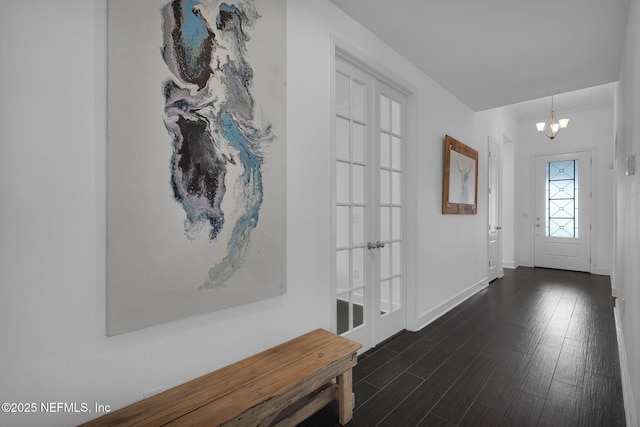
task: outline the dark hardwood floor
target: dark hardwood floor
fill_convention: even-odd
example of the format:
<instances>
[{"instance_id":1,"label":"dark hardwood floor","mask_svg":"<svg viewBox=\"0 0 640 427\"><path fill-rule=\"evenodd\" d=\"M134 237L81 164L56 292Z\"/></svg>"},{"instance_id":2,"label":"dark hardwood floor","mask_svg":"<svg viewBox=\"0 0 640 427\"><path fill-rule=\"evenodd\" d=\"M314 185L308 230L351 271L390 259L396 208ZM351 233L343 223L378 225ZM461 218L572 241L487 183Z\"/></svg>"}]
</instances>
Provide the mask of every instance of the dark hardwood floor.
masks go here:
<instances>
[{"instance_id":1,"label":"dark hardwood floor","mask_svg":"<svg viewBox=\"0 0 640 427\"><path fill-rule=\"evenodd\" d=\"M505 276L418 332L405 331L361 355L354 371L354 389L356 396L356 408L350 426L554 426L625 426L625 420L611 288L609 277L582 273L534 268L519 268L505 271ZM331 404L301 424L306 427L338 425L336 404Z\"/></svg>"}]
</instances>

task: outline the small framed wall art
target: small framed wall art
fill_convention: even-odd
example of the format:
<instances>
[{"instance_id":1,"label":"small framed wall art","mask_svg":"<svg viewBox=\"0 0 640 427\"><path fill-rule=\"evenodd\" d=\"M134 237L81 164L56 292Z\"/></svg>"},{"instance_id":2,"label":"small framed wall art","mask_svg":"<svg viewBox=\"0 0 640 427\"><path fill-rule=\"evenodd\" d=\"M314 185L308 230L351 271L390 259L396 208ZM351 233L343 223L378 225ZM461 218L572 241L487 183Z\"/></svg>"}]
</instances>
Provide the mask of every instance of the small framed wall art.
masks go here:
<instances>
[{"instance_id":1,"label":"small framed wall art","mask_svg":"<svg viewBox=\"0 0 640 427\"><path fill-rule=\"evenodd\" d=\"M478 165L478 151L473 149L448 135L446 135L445 140L443 189L442 208L442 214L477 214Z\"/></svg>"}]
</instances>

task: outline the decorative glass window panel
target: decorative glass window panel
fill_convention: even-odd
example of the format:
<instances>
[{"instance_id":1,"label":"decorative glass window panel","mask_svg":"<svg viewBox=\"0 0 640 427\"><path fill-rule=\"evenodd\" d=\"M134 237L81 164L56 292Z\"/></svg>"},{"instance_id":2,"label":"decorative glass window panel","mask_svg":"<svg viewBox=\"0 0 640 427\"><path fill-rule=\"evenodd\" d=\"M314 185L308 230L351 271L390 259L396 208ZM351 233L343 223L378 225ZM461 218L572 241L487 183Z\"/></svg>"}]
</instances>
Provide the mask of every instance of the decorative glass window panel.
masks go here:
<instances>
[{"instance_id":1,"label":"decorative glass window panel","mask_svg":"<svg viewBox=\"0 0 640 427\"><path fill-rule=\"evenodd\" d=\"M579 238L578 216L579 208L578 210L579 160L566 160L568 161L546 162L546 213L545 217L546 221L546 237Z\"/></svg>"}]
</instances>

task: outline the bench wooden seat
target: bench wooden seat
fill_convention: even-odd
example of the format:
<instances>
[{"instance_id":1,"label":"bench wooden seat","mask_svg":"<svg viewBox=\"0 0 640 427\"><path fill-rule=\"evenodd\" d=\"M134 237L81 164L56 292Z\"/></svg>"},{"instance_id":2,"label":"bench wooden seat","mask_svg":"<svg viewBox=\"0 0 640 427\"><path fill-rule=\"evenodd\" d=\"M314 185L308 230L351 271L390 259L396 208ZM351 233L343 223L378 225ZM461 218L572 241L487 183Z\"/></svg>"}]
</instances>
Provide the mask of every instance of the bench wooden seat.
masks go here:
<instances>
[{"instance_id":1,"label":"bench wooden seat","mask_svg":"<svg viewBox=\"0 0 640 427\"><path fill-rule=\"evenodd\" d=\"M352 368L357 364L357 354L360 344L322 329L318 329L221 369L190 381L86 423L82 426L243 426L295 425L335 399L339 401L339 422L344 425L351 420L355 401L352 389Z\"/></svg>"}]
</instances>

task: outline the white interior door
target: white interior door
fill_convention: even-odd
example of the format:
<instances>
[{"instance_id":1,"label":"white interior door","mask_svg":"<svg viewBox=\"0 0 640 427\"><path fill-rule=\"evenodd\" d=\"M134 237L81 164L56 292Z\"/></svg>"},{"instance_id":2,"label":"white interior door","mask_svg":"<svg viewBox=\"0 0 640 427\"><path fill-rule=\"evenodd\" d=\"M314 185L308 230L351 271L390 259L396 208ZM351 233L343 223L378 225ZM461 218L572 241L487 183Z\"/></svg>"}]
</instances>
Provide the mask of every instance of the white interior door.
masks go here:
<instances>
[{"instance_id":1,"label":"white interior door","mask_svg":"<svg viewBox=\"0 0 640 427\"><path fill-rule=\"evenodd\" d=\"M489 171L488 206L488 265L488 281L490 282L503 275L501 262L502 252L501 250L502 246L501 239L502 235L501 218L501 189L500 182L501 163L500 148L498 144L490 138L489 141L489 163L488 167Z\"/></svg>"},{"instance_id":2,"label":"white interior door","mask_svg":"<svg viewBox=\"0 0 640 427\"><path fill-rule=\"evenodd\" d=\"M333 277L336 301L333 316L336 332L362 343L366 350L406 327L404 268L404 194L405 96L383 84L361 69L342 59L336 57L335 90L335 121L334 172L334 243L335 259Z\"/></svg>"},{"instance_id":3,"label":"white interior door","mask_svg":"<svg viewBox=\"0 0 640 427\"><path fill-rule=\"evenodd\" d=\"M379 225L377 230L373 230L372 236L376 239L377 253L369 250L375 264L373 274L377 307L374 313L374 340L376 345L406 327L406 297L404 251L404 227L405 221L404 208L405 166L406 126L405 122L406 96L377 80L376 87L377 116L376 121L377 137L375 154L377 167L372 181L378 180L373 196L377 210L375 223Z\"/></svg>"},{"instance_id":4,"label":"white interior door","mask_svg":"<svg viewBox=\"0 0 640 427\"><path fill-rule=\"evenodd\" d=\"M371 313L373 302L373 291L370 283L371 267L367 265L369 261L369 254L367 250L368 238L373 222L371 215L371 190L367 191L367 177L372 166L369 162L370 148L366 142L373 139L373 108L369 106L374 96L374 78L343 60L336 58L334 110L334 147L333 151L334 167L332 174L334 193L333 221L334 225L334 264L332 279L335 298L335 309L332 316L335 331L339 334L345 335L362 344L365 349L373 346Z\"/></svg>"},{"instance_id":5,"label":"white interior door","mask_svg":"<svg viewBox=\"0 0 640 427\"><path fill-rule=\"evenodd\" d=\"M590 175L591 167L591 152L579 152L556 155L535 157L535 217L534 226L535 266L589 272L591 264L591 223L590 219L591 201Z\"/></svg>"}]
</instances>

